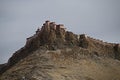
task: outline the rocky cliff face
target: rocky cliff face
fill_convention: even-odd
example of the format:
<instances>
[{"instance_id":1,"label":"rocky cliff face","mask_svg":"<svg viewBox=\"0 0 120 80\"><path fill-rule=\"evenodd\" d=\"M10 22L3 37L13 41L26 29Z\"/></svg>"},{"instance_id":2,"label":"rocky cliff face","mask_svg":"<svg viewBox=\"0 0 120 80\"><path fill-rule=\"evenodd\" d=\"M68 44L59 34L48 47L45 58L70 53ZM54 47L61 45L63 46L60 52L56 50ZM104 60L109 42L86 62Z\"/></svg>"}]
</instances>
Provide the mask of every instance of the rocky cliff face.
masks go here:
<instances>
[{"instance_id":1,"label":"rocky cliff face","mask_svg":"<svg viewBox=\"0 0 120 80\"><path fill-rule=\"evenodd\" d=\"M26 45L22 48L14 53L12 57L8 60L8 63L0 65L0 80L104 80L119 80L120 78L120 77L116 75L120 74L120 67L116 67L116 66L120 66L120 45L118 44L108 43L95 39L92 38L84 34L78 35L66 30L64 26L65 25L59 24L60 25L55 24L55 22L46 21L43 25L41 29L37 29L36 33L31 37L27 38ZM93 68L94 69L96 70L94 72ZM86 71L81 71L81 70L85 70Z\"/></svg>"}]
</instances>

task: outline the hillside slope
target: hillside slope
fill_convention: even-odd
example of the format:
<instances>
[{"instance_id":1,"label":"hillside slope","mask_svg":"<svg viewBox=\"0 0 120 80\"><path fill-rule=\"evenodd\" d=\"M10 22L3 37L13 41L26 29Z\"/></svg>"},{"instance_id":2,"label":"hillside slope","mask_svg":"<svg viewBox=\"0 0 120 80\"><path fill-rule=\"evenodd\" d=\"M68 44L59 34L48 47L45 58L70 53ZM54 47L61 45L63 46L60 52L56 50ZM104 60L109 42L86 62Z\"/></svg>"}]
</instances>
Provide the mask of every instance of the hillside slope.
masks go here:
<instances>
[{"instance_id":1,"label":"hillside slope","mask_svg":"<svg viewBox=\"0 0 120 80\"><path fill-rule=\"evenodd\" d=\"M73 47L75 48L68 48L60 50L40 50L42 49L37 50L32 54L28 56L22 60L20 61L11 68L4 73L2 75L1 80L120 80L120 61L112 59L113 58L107 58L99 57L95 55L91 54L86 50L78 47Z\"/></svg>"}]
</instances>

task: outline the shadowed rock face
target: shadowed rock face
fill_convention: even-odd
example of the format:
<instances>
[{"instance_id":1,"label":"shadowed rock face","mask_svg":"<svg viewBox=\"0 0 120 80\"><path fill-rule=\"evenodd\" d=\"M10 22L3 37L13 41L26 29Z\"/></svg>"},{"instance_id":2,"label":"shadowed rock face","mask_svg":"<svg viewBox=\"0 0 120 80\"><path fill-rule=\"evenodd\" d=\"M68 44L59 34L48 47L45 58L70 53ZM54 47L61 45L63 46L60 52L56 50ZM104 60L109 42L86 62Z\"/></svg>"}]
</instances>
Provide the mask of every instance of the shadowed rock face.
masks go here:
<instances>
[{"instance_id":1,"label":"shadowed rock face","mask_svg":"<svg viewBox=\"0 0 120 80\"><path fill-rule=\"evenodd\" d=\"M81 34L83 35L80 35L79 42L79 46L83 48L88 48L88 42L86 38L85 34Z\"/></svg>"},{"instance_id":2,"label":"shadowed rock face","mask_svg":"<svg viewBox=\"0 0 120 80\"><path fill-rule=\"evenodd\" d=\"M116 59L120 60L120 45L118 44L117 43L114 47L115 59Z\"/></svg>"},{"instance_id":3,"label":"shadowed rock face","mask_svg":"<svg viewBox=\"0 0 120 80\"><path fill-rule=\"evenodd\" d=\"M32 65L38 62L39 66L37 64L36 67L39 67L52 68L55 66L57 66L58 69L57 62L59 66L61 64L67 63L66 67L67 65L68 67L68 62L64 61L65 60L71 61L72 62L69 64L74 64L75 60L79 61L81 59L86 58L86 57L92 61L91 59L96 59L107 58L120 60L120 48L119 44L107 43L90 37L85 35L85 34L78 35L66 30L64 26L65 25L59 24L60 25L55 24L55 22L46 21L43 25L41 29L37 29L36 33L32 36L28 38L27 37L26 45L22 48L14 53L12 57L8 60L8 63L1 65L0 66L0 75L1 73L2 78L1 79L9 80L9 79L5 79L2 75L7 76L6 73L10 73L6 71L13 70L14 72L14 68L17 64L17 68L18 67L25 62L26 66L30 62L31 66ZM63 76L65 80L75 80L73 79L80 80L78 79L87 80L97 80L97 78L92 78L91 76L89 77L84 75L84 76L74 73L73 75L78 75L77 76L78 78L71 79L73 78L71 78L69 79L70 76L66 75L67 76L65 79L65 75L60 74L61 76L61 78L57 80L61 80ZM56 79L52 79L53 75L53 74L51 73L46 73L43 69L43 72L40 70L41 79L33 79L32 76L29 80L56 80L57 77L53 77ZM52 63L52 66L43 61L43 63L48 64L44 66L40 66L41 64L39 63L39 59L40 57L40 62L42 62L42 60L48 60L48 62L53 63L55 58L55 60L56 65L53 65ZM27 57L31 58L38 58L38 60L36 59L36 62L35 62L28 61L28 63L27 64L24 60L28 59L27 58ZM58 61L61 60L64 62L59 63L56 61L57 59L58 57ZM38 55L39 56L30 57L30 56L34 54ZM19 74L20 79L16 78L19 80L21 80L20 73L16 72L15 73ZM67 68L63 66L64 67L60 66L59 67L63 68ZM42 49L45 52L41 52ZM44 58L40 55L44 55ZM22 63L21 60L23 60L24 61ZM43 77L46 77L46 79L45 78L43 79ZM33 74L29 74L29 76L31 75ZM31 70L32 68L28 69ZM10 79L12 80L14 80L15 79ZM99 61L102 62L102 60ZM75 65L77 65L76 62ZM32 73L34 73L33 70ZM54 75L54 76L58 76L56 75ZM105 63L107 64L106 61ZM40 68L35 68L38 69ZM69 72L69 67L68 70ZM72 68L75 69L77 68ZM81 69L80 67L79 70ZM24 74L25 76L25 73L23 73ZM38 75L37 72L36 74ZM72 77L72 74L70 74L71 75ZM25 78L24 76L22 77ZM72 61L70 60L74 60ZM39 52L36 52L37 51ZM39 53L41 54L38 54ZM48 54L45 54L46 53ZM82 57L83 56L85 57ZM50 59L51 58L53 59ZM27 71L26 72L27 74Z\"/></svg>"}]
</instances>

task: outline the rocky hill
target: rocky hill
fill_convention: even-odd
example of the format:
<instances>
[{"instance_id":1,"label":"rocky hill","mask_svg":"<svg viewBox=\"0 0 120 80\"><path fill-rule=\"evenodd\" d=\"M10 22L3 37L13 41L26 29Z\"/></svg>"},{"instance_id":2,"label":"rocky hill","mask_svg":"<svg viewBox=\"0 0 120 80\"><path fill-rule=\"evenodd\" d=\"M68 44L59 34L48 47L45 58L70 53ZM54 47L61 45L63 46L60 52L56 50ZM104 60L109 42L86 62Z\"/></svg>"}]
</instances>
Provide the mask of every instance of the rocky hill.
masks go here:
<instances>
[{"instance_id":1,"label":"rocky hill","mask_svg":"<svg viewBox=\"0 0 120 80\"><path fill-rule=\"evenodd\" d=\"M12 57L9 59L7 63L3 64L0 65L0 80L120 80L120 44L110 43L104 42L100 40L92 38L84 34L82 34L78 35L66 30L66 29L62 23L58 25L54 22L47 21L43 24L42 29L38 28L35 34L27 39L26 44L24 47L14 53Z\"/></svg>"}]
</instances>

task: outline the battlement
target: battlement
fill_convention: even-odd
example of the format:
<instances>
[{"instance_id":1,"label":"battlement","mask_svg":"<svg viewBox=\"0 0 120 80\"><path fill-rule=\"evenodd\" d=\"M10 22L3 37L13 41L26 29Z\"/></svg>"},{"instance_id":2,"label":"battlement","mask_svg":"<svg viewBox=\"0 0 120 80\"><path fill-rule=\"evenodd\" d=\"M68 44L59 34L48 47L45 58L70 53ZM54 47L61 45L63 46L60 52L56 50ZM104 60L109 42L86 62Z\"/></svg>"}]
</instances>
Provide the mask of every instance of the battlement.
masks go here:
<instances>
[{"instance_id":1,"label":"battlement","mask_svg":"<svg viewBox=\"0 0 120 80\"><path fill-rule=\"evenodd\" d=\"M55 22L51 22L49 20L45 21L45 23L43 25L42 29L49 29L47 28L54 30L58 30L62 29L65 30L66 29L63 24L58 24L58 26Z\"/></svg>"},{"instance_id":2,"label":"battlement","mask_svg":"<svg viewBox=\"0 0 120 80\"><path fill-rule=\"evenodd\" d=\"M50 21L48 20L46 20L45 23L50 23Z\"/></svg>"},{"instance_id":3,"label":"battlement","mask_svg":"<svg viewBox=\"0 0 120 80\"><path fill-rule=\"evenodd\" d=\"M56 30L56 26L55 22L50 22L50 29Z\"/></svg>"},{"instance_id":4,"label":"battlement","mask_svg":"<svg viewBox=\"0 0 120 80\"><path fill-rule=\"evenodd\" d=\"M50 22L50 24L55 24L55 22Z\"/></svg>"},{"instance_id":5,"label":"battlement","mask_svg":"<svg viewBox=\"0 0 120 80\"><path fill-rule=\"evenodd\" d=\"M89 36L88 37L88 38L99 44L105 45L114 46L116 44L114 43L105 42L102 40L93 38Z\"/></svg>"},{"instance_id":6,"label":"battlement","mask_svg":"<svg viewBox=\"0 0 120 80\"><path fill-rule=\"evenodd\" d=\"M60 28L62 29L66 29L63 24L59 24L59 25L56 26Z\"/></svg>"}]
</instances>

